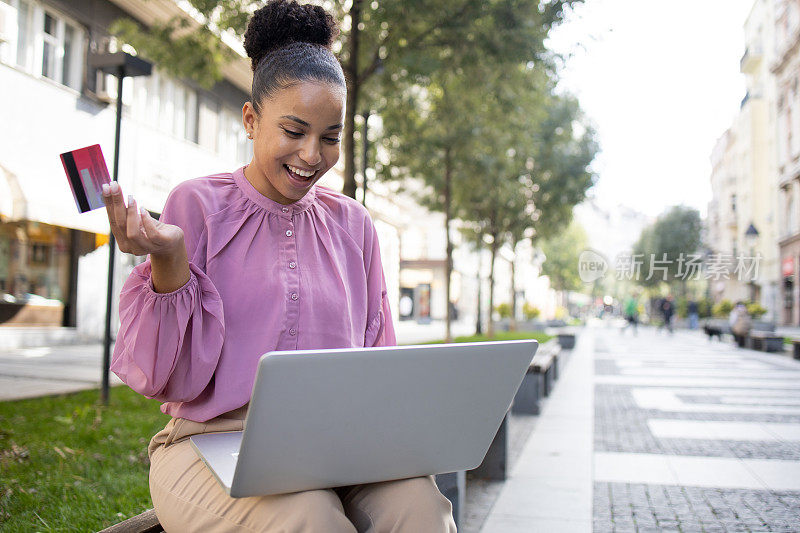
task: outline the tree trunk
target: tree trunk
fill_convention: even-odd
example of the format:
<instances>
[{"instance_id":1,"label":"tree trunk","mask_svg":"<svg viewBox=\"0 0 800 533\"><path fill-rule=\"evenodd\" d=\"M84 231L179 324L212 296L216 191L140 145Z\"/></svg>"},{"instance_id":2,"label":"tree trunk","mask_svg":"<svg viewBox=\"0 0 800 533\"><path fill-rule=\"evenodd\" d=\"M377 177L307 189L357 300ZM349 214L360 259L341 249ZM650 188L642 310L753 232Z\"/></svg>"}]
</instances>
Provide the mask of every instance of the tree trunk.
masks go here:
<instances>
[{"instance_id":1,"label":"tree trunk","mask_svg":"<svg viewBox=\"0 0 800 533\"><path fill-rule=\"evenodd\" d=\"M351 19L350 35L348 40L349 50L349 56L345 71L347 90L346 112L343 135L344 167L344 180L342 193L352 198L356 195L354 139L355 125L355 118L357 111L360 84L358 68L358 64L360 41L360 34L358 27L360 20L362 5L362 0L353 0L353 4L349 12Z\"/></svg>"},{"instance_id":2,"label":"tree trunk","mask_svg":"<svg viewBox=\"0 0 800 533\"><path fill-rule=\"evenodd\" d=\"M451 280L453 268L452 257L453 248L449 233L449 229L451 217L451 173L450 148L445 148L444 160L445 172L444 195L445 226L446 240L446 321L445 342L451 342L451 323L452 319L451 304Z\"/></svg>"},{"instance_id":3,"label":"tree trunk","mask_svg":"<svg viewBox=\"0 0 800 533\"><path fill-rule=\"evenodd\" d=\"M509 328L510 331L517 331L516 307L517 305L516 296L515 273L515 266L516 254L515 250L512 254L511 269L511 314Z\"/></svg>"},{"instance_id":4,"label":"tree trunk","mask_svg":"<svg viewBox=\"0 0 800 533\"><path fill-rule=\"evenodd\" d=\"M492 233L493 240L491 247L491 259L489 281L489 314L487 331L487 335L490 339L494 337L494 323L493 319L494 303L494 265L498 248L497 235Z\"/></svg>"}]
</instances>

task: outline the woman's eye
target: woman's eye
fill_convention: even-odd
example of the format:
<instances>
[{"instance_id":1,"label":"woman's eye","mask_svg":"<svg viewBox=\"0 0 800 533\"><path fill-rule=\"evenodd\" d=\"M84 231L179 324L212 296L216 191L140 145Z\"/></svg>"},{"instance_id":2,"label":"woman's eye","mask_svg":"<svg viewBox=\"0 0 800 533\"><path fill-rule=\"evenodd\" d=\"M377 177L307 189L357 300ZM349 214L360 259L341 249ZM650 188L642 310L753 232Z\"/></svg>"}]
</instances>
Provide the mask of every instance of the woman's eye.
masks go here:
<instances>
[{"instance_id":1,"label":"woman's eye","mask_svg":"<svg viewBox=\"0 0 800 533\"><path fill-rule=\"evenodd\" d=\"M299 137L303 135L301 134L303 133L290 130L284 128L285 133L293 137Z\"/></svg>"},{"instance_id":2,"label":"woman's eye","mask_svg":"<svg viewBox=\"0 0 800 533\"><path fill-rule=\"evenodd\" d=\"M324 138L325 141L330 143L333 144L339 143L341 139L337 137L336 138L332 138L328 137L329 138Z\"/></svg>"}]
</instances>

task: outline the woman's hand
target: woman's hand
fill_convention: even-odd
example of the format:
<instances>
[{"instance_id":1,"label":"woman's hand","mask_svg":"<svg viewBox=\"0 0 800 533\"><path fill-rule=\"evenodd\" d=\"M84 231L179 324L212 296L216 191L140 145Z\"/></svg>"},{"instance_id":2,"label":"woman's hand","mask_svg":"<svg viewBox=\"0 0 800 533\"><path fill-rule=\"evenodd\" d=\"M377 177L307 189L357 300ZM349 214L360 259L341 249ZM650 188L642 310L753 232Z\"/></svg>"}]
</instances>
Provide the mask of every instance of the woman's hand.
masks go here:
<instances>
[{"instance_id":1,"label":"woman's hand","mask_svg":"<svg viewBox=\"0 0 800 533\"><path fill-rule=\"evenodd\" d=\"M160 222L152 218L145 209L140 210L135 200L130 195L127 208L125 205L122 192L118 183L112 181L112 185L103 185L103 198L106 208L112 232L121 251L138 256L149 254L153 256L166 257L175 256L185 252L184 236L183 231L180 227Z\"/></svg>"}]
</instances>

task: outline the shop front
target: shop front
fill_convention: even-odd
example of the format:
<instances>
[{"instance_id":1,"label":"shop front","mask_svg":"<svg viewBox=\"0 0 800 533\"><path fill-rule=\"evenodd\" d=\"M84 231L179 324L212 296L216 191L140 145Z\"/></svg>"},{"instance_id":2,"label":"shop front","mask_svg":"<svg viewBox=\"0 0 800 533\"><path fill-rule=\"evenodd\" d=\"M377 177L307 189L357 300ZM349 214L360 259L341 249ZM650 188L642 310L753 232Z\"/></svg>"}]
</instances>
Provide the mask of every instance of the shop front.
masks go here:
<instances>
[{"instance_id":1,"label":"shop front","mask_svg":"<svg viewBox=\"0 0 800 533\"><path fill-rule=\"evenodd\" d=\"M79 257L102 244L106 236L33 221L21 220L11 221L0 215L0 327L39 326L65 326L72 327L76 326L77 269Z\"/></svg>"},{"instance_id":2,"label":"shop front","mask_svg":"<svg viewBox=\"0 0 800 533\"><path fill-rule=\"evenodd\" d=\"M781 274L781 296L782 308L780 318L782 325L792 326L796 325L800 325L800 283L798 283L798 277L800 266L800 238L794 237L780 242Z\"/></svg>"}]
</instances>

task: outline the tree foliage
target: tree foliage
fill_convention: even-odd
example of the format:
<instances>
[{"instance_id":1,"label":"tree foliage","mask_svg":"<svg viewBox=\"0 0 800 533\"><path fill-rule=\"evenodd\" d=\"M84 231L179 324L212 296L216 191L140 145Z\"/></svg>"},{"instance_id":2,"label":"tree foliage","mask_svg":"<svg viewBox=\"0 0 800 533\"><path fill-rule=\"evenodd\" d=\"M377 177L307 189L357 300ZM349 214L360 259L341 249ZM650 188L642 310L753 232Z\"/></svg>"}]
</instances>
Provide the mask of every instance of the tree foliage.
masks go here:
<instances>
[{"instance_id":1,"label":"tree foliage","mask_svg":"<svg viewBox=\"0 0 800 533\"><path fill-rule=\"evenodd\" d=\"M583 285L579 275L578 267L579 255L587 246L587 236L585 230L577 221L573 221L565 230L540 243L541 249L546 258L542 265L543 273L549 277L551 286L556 290L565 291L575 291L581 289Z\"/></svg>"},{"instance_id":2,"label":"tree foliage","mask_svg":"<svg viewBox=\"0 0 800 533\"><path fill-rule=\"evenodd\" d=\"M658 217L654 223L644 228L633 248L633 260L641 262L642 269L638 279L640 284L646 287L655 287L664 282L671 285L680 280L687 267L687 261L690 255L695 254L701 249L702 241L701 235L702 223L699 213L696 209L684 206L674 206ZM651 276L651 265L659 268L664 267L664 271L653 269Z\"/></svg>"},{"instance_id":3,"label":"tree foliage","mask_svg":"<svg viewBox=\"0 0 800 533\"><path fill-rule=\"evenodd\" d=\"M346 75L348 94L343 143L345 167L344 194L355 196L355 115L365 109L387 108L400 90L445 68L460 64L493 63L500 61L545 61L547 55L544 41L550 29L562 20L567 9L583 0L551 0L543 2L524 0L406 0L402 1L320 0L316 2L333 12L341 27L340 40L336 47ZM147 27L129 19L121 19L111 26L111 32L134 47L140 53L174 75L189 78L206 88L221 80L223 66L236 57L220 38L225 33L242 37L251 13L264 3L244 0L189 0L194 17L183 14Z\"/></svg>"}]
</instances>

